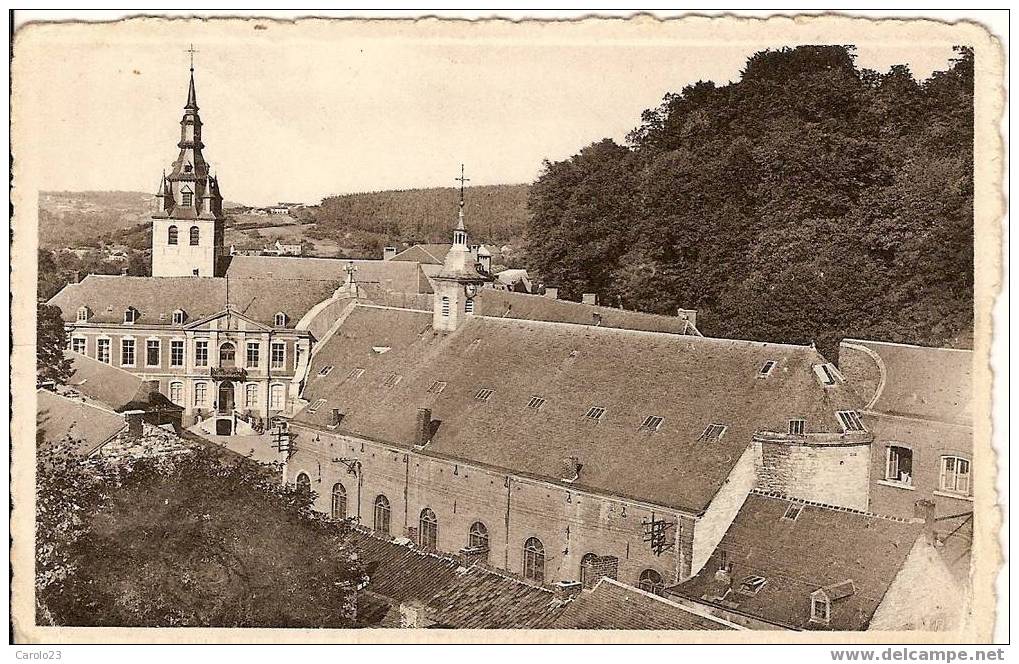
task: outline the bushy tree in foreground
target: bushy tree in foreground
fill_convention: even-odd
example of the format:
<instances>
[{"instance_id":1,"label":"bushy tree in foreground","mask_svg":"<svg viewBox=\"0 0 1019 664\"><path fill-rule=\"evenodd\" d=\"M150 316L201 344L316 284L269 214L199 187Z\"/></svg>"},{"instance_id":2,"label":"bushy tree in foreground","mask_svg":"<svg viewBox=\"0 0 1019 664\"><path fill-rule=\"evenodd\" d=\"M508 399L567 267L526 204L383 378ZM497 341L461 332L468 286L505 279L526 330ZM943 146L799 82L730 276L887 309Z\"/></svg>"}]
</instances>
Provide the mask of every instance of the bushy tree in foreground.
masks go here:
<instances>
[{"instance_id":1,"label":"bushy tree in foreground","mask_svg":"<svg viewBox=\"0 0 1019 664\"><path fill-rule=\"evenodd\" d=\"M83 460L58 450L40 456L37 479L36 585L39 623L78 626L346 627L350 626L349 602L362 573L337 541L340 526L325 521L310 510L311 496L279 483L279 475L247 460L225 461L219 453L200 450L178 456L140 459L120 465L99 460Z\"/></svg>"}]
</instances>

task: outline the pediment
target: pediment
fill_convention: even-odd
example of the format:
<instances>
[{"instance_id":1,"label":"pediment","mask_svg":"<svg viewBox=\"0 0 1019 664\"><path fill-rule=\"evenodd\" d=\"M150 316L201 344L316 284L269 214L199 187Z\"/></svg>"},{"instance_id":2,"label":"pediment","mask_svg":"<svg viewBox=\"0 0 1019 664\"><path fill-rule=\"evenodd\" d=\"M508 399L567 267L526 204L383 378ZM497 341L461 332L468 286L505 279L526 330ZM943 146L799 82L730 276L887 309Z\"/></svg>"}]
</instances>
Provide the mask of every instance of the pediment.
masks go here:
<instances>
[{"instance_id":1,"label":"pediment","mask_svg":"<svg viewBox=\"0 0 1019 664\"><path fill-rule=\"evenodd\" d=\"M228 308L219 312L198 319L185 325L185 330L238 330L269 331L271 328L236 311Z\"/></svg>"}]
</instances>

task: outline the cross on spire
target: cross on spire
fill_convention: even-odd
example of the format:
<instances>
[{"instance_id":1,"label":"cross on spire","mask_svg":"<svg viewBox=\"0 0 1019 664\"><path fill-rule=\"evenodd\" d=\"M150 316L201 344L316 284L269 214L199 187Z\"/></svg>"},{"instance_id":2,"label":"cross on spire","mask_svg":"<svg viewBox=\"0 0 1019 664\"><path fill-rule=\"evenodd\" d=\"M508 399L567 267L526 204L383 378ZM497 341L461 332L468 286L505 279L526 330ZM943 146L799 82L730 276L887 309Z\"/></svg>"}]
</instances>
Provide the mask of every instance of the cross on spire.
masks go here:
<instances>
[{"instance_id":1,"label":"cross on spire","mask_svg":"<svg viewBox=\"0 0 1019 664\"><path fill-rule=\"evenodd\" d=\"M191 72L194 72L194 54L198 52L194 47L193 44L189 44L189 49L185 50L190 54L190 68Z\"/></svg>"},{"instance_id":2,"label":"cross on spire","mask_svg":"<svg viewBox=\"0 0 1019 664\"><path fill-rule=\"evenodd\" d=\"M464 164L461 164L461 173L460 177L454 179L460 183L460 191L459 204L462 209L464 206L464 184L470 181L470 179L465 177L464 172Z\"/></svg>"}]
</instances>

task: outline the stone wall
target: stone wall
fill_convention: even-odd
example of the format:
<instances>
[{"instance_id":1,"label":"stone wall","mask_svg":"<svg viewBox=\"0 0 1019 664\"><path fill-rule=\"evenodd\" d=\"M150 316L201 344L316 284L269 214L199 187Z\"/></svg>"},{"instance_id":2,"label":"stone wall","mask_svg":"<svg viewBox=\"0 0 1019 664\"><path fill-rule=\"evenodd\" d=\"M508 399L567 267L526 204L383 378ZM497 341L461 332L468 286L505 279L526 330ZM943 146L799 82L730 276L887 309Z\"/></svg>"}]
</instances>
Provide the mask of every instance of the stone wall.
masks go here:
<instances>
[{"instance_id":1,"label":"stone wall","mask_svg":"<svg viewBox=\"0 0 1019 664\"><path fill-rule=\"evenodd\" d=\"M758 462L757 475L757 488L764 491L776 492L789 496L831 505L867 511L869 502L870 441L861 439L857 442L849 439L843 442L812 441L809 435L797 438L755 437Z\"/></svg>"}]
</instances>

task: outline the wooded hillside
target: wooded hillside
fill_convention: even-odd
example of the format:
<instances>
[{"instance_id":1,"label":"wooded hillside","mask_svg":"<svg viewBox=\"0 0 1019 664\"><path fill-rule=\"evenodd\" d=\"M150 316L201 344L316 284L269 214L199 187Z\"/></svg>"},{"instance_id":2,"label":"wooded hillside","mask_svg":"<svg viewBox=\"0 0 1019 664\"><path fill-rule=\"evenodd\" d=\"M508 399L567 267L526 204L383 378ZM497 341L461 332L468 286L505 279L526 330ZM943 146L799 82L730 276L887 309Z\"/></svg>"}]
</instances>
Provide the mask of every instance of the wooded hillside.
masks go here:
<instances>
[{"instance_id":1,"label":"wooded hillside","mask_svg":"<svg viewBox=\"0 0 1019 664\"><path fill-rule=\"evenodd\" d=\"M703 80L666 96L660 107L645 112L624 146L605 138L563 161L546 164L529 197L528 264L537 280L560 287L561 295L577 299L584 292L599 292L605 302L664 314L681 307L699 309L699 322L705 334L796 343L815 341L827 353L842 337L862 337L910 343L965 346L971 342L973 295L973 54L960 47L950 69L919 83L903 65L882 74L855 67L852 47L820 46L760 52L749 59L739 81L722 87Z\"/></svg>"}]
</instances>

